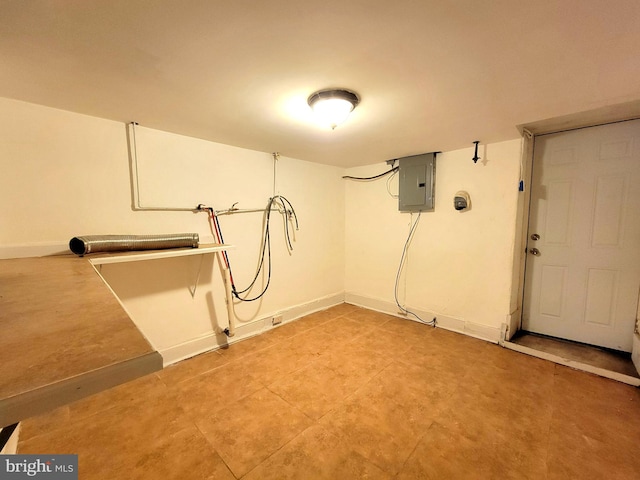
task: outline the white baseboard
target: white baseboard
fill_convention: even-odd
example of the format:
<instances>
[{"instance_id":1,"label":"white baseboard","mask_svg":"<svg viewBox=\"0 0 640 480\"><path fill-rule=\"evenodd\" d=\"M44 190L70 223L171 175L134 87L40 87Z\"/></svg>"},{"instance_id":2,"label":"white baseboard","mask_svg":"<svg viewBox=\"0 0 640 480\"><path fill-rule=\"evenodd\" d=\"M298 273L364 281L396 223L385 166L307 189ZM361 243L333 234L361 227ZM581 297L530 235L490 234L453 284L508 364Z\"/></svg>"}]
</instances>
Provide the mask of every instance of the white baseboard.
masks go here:
<instances>
[{"instance_id":1,"label":"white baseboard","mask_svg":"<svg viewBox=\"0 0 640 480\"><path fill-rule=\"evenodd\" d=\"M340 304L344 302L344 293L341 292L317 299L268 314L257 320L236 326L234 337L230 338L223 334L210 333L205 335L159 351L163 359L163 363L165 367L196 355L222 347L251 337L275 328L270 321L274 315L282 315L284 324L295 320L303 316Z\"/></svg>"},{"instance_id":2,"label":"white baseboard","mask_svg":"<svg viewBox=\"0 0 640 480\"><path fill-rule=\"evenodd\" d=\"M263 332L263 319L240 325L236 327L234 337L229 338L224 333L220 334L212 332L197 338L191 339L185 342L159 350L159 352L163 358L163 367L167 366L208 351L214 350L223 346L231 344L258 334Z\"/></svg>"},{"instance_id":3,"label":"white baseboard","mask_svg":"<svg viewBox=\"0 0 640 480\"><path fill-rule=\"evenodd\" d=\"M430 321L435 317L437 327L463 334L493 343L499 343L501 338L501 327L492 327L476 323L453 317L409 307L409 309L425 320ZM398 317L411 319L411 317L399 314L399 310L396 304L391 302L349 292L345 292L345 302L355 305L393 315Z\"/></svg>"}]
</instances>

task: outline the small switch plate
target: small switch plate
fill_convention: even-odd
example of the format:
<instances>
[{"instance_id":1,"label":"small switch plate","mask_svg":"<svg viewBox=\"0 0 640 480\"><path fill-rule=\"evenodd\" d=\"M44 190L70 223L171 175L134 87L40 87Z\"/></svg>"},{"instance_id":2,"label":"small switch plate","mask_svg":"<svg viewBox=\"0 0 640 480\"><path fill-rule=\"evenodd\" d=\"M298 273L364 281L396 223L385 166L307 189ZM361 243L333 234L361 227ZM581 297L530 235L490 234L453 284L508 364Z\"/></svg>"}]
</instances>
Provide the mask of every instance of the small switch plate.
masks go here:
<instances>
[{"instance_id":1,"label":"small switch plate","mask_svg":"<svg viewBox=\"0 0 640 480\"><path fill-rule=\"evenodd\" d=\"M272 324L273 326L281 324L283 320L283 316L281 315L276 315L272 317Z\"/></svg>"}]
</instances>

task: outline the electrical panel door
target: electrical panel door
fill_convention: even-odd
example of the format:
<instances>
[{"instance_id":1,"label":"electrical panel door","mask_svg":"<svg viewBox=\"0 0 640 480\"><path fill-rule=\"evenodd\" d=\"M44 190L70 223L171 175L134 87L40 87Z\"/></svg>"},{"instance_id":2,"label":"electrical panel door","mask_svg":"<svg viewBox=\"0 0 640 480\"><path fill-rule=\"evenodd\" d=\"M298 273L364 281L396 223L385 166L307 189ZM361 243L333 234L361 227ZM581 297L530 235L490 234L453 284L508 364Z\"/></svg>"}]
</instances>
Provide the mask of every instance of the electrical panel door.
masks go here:
<instances>
[{"instance_id":1,"label":"electrical panel door","mask_svg":"<svg viewBox=\"0 0 640 480\"><path fill-rule=\"evenodd\" d=\"M434 211L435 177L435 153L417 155L401 158L399 160L399 210L403 212Z\"/></svg>"}]
</instances>

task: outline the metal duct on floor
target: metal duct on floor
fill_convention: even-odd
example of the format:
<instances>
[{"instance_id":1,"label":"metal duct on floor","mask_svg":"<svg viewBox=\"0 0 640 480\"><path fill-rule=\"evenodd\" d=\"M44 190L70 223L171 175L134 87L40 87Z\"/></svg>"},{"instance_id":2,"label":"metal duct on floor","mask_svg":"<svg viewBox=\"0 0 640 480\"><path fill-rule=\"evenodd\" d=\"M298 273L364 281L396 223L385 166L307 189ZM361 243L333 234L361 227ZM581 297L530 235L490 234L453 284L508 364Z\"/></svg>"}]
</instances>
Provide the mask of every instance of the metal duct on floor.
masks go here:
<instances>
[{"instance_id":1,"label":"metal duct on floor","mask_svg":"<svg viewBox=\"0 0 640 480\"><path fill-rule=\"evenodd\" d=\"M197 249L199 241L199 235L196 233L179 233L177 234L149 235L96 235L80 236L72 238L69 243L69 247L72 252L78 255L82 255L99 252L107 252L180 248L188 247Z\"/></svg>"}]
</instances>

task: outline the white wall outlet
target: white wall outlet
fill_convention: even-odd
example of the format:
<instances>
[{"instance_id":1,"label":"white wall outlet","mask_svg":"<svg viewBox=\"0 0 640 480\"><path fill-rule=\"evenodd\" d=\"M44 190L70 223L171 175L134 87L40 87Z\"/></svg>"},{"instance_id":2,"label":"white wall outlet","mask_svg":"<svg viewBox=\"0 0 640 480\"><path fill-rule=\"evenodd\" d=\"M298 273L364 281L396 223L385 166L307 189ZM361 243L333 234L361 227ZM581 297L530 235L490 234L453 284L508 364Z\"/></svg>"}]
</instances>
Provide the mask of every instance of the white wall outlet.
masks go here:
<instances>
[{"instance_id":1,"label":"white wall outlet","mask_svg":"<svg viewBox=\"0 0 640 480\"><path fill-rule=\"evenodd\" d=\"M272 324L273 326L281 324L283 320L283 316L281 315L276 315L272 317Z\"/></svg>"}]
</instances>

